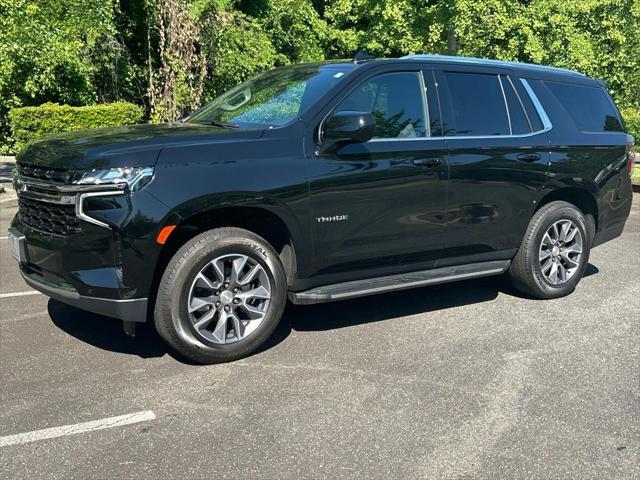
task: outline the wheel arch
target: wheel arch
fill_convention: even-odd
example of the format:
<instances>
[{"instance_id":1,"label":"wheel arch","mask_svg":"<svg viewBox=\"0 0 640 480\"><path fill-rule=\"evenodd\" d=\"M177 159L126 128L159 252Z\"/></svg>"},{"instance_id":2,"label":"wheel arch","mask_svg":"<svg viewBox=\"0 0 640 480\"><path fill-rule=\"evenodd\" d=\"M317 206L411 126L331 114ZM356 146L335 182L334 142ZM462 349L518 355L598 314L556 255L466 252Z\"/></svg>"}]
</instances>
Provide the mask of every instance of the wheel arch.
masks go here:
<instances>
[{"instance_id":1,"label":"wheel arch","mask_svg":"<svg viewBox=\"0 0 640 480\"><path fill-rule=\"evenodd\" d=\"M246 229L262 237L273 246L282 261L289 287L294 283L300 267L299 258L304 258L304 252L300 253L299 248L305 244L294 216L285 206L274 201L269 201L263 196L236 195L217 199L201 199L195 203L191 202L179 208L173 209L171 217L173 221L164 223L158 228L175 223L175 227L162 247L156 263L150 292L152 297L156 294L158 284L167 265L177 250L189 240L204 231L220 227L233 227Z\"/></svg>"},{"instance_id":2,"label":"wheel arch","mask_svg":"<svg viewBox=\"0 0 640 480\"><path fill-rule=\"evenodd\" d=\"M594 194L585 188L579 187L562 187L548 192L542 196L536 204L535 208L533 213L537 212L540 208L549 203L555 201L564 201L576 206L584 214L590 234L592 240L598 230L598 217L599 211L597 202Z\"/></svg>"}]
</instances>

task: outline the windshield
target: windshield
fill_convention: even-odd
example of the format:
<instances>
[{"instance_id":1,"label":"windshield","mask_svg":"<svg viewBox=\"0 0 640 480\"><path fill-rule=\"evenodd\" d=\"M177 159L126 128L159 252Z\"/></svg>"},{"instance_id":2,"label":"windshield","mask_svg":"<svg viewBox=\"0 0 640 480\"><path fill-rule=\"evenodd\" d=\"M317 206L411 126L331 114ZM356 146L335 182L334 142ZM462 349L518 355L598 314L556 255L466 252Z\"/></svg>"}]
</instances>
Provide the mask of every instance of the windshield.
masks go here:
<instances>
[{"instance_id":1,"label":"windshield","mask_svg":"<svg viewBox=\"0 0 640 480\"><path fill-rule=\"evenodd\" d=\"M186 121L190 123L200 123L223 124L230 127L274 127L286 125L301 115L345 75L353 69L353 65L347 63L326 65L319 64L284 67L263 73L243 83L217 98L190 116Z\"/></svg>"}]
</instances>

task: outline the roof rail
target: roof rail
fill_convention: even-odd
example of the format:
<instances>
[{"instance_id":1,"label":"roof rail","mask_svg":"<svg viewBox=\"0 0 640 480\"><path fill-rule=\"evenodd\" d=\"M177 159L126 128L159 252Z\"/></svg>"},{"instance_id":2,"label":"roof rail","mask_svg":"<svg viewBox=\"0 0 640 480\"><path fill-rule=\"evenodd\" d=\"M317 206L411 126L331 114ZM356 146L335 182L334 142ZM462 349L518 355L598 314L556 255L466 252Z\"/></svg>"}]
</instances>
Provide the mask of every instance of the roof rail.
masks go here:
<instances>
[{"instance_id":1,"label":"roof rail","mask_svg":"<svg viewBox=\"0 0 640 480\"><path fill-rule=\"evenodd\" d=\"M432 54L412 54L401 57L401 59L414 59L436 61L441 61L473 65L477 65L510 66L531 68L535 69L555 71L575 74L576 75L585 76L585 75L575 70L563 68L520 62L478 58L474 57L455 56Z\"/></svg>"}]
</instances>

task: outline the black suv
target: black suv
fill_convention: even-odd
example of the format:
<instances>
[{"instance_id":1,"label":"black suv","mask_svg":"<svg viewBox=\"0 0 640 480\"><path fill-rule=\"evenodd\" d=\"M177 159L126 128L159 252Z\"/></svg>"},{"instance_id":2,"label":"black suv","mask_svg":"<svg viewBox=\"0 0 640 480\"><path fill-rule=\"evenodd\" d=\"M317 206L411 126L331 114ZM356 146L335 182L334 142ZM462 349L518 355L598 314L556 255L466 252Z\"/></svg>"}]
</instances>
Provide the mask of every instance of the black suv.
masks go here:
<instances>
[{"instance_id":1,"label":"black suv","mask_svg":"<svg viewBox=\"0 0 640 480\"><path fill-rule=\"evenodd\" d=\"M259 75L224 94L179 123L130 126L64 134L32 143L18 156L15 181L20 207L10 230L10 246L27 284L51 297L86 310L121 319L131 335L137 322L153 319L160 335L176 350L199 363L235 360L256 350L273 332L287 303L311 304L470 278L507 273L521 292L537 298L556 298L572 292L587 268L590 249L621 234L633 200L630 179L632 141L603 83L573 71L540 66L456 57L413 55L398 59L329 62L288 66Z\"/></svg>"}]
</instances>

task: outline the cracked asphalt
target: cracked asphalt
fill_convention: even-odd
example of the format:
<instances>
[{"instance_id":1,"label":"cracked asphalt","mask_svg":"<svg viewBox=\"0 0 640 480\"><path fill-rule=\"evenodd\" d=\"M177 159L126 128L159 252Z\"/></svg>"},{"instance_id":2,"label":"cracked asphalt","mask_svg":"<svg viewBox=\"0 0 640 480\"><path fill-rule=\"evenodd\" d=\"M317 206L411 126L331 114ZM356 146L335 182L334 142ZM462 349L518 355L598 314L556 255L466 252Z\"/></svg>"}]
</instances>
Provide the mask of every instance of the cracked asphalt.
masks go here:
<instances>
[{"instance_id":1,"label":"cracked asphalt","mask_svg":"<svg viewBox=\"0 0 640 480\"><path fill-rule=\"evenodd\" d=\"M228 365L193 366L170 354L151 327L140 329L135 340L125 336L118 321L79 311L41 295L0 298L0 437L151 410L155 420L0 448L0 478L164 478L297 479L301 478L548 479L640 479L640 195L635 194L633 210L622 237L593 250L587 276L571 296L549 302L520 298L500 276L323 305L289 308L274 338L257 355ZM0 295L28 290L8 253L6 240L0 240ZM0 235L4 236L16 202L0 198Z\"/></svg>"}]
</instances>

